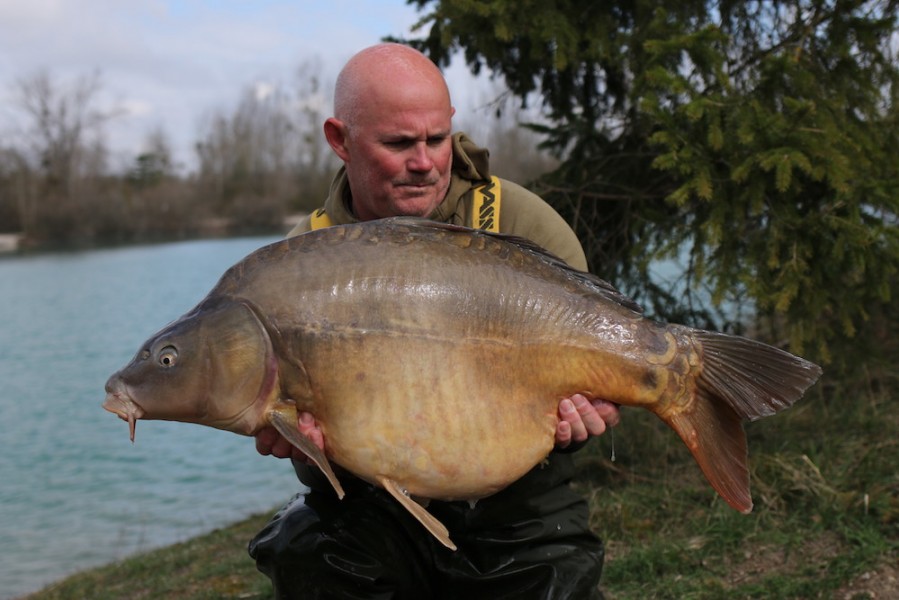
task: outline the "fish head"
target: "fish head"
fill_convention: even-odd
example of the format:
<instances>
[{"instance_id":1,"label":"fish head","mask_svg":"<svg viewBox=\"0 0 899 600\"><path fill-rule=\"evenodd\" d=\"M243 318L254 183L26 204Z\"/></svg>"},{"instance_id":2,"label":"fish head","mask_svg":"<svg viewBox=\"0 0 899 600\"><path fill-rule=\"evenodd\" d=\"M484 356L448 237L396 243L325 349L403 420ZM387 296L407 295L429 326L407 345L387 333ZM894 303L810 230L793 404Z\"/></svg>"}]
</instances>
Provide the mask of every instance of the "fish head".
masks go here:
<instances>
[{"instance_id":1,"label":"fish head","mask_svg":"<svg viewBox=\"0 0 899 600\"><path fill-rule=\"evenodd\" d=\"M264 413L278 394L278 365L267 330L254 310L245 302L229 299L204 303L158 332L145 342L130 363L110 377L106 384L106 398L103 407L129 423L131 438L133 442L136 419L166 420L196 423L251 436L264 425Z\"/></svg>"}]
</instances>

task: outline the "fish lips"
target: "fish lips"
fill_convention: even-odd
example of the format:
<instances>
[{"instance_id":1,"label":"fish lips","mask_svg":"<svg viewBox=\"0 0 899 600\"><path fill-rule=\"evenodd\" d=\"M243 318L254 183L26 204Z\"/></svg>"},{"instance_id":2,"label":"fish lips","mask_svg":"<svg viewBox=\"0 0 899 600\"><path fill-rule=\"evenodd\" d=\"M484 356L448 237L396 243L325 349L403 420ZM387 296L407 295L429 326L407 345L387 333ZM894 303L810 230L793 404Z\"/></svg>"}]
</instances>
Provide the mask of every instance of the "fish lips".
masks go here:
<instances>
[{"instance_id":1,"label":"fish lips","mask_svg":"<svg viewBox=\"0 0 899 600\"><path fill-rule=\"evenodd\" d=\"M115 414L123 420L128 422L129 426L130 440L134 443L136 425L136 421L141 418L146 414L145 410L135 402L123 387L121 380L113 376L107 383L106 386L107 395L102 407L106 410Z\"/></svg>"}]
</instances>

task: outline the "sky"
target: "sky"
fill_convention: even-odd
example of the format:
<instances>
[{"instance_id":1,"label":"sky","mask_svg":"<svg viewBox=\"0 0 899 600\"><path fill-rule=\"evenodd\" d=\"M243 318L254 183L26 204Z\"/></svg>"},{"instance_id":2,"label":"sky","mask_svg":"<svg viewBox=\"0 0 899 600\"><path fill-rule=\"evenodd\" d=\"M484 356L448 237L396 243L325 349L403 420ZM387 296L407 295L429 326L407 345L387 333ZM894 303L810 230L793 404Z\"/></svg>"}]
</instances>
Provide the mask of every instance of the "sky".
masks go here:
<instances>
[{"instance_id":1,"label":"sky","mask_svg":"<svg viewBox=\"0 0 899 600\"><path fill-rule=\"evenodd\" d=\"M229 114L244 90L296 83L296 72L304 61L320 61L322 78L332 83L341 66L354 52L380 41L384 35L407 36L422 14L403 0L205 0L0 0L0 135L9 144L21 139L27 121L16 103L16 83L44 71L63 87L96 72L99 76L98 108L114 110L117 116L105 122L104 141L113 154L112 161L126 164L141 152L151 131L162 128L171 144L176 163L187 166L193 159L193 144L198 138L203 118L215 112ZM477 84L459 59L446 72L458 111L473 103L464 97Z\"/></svg>"}]
</instances>

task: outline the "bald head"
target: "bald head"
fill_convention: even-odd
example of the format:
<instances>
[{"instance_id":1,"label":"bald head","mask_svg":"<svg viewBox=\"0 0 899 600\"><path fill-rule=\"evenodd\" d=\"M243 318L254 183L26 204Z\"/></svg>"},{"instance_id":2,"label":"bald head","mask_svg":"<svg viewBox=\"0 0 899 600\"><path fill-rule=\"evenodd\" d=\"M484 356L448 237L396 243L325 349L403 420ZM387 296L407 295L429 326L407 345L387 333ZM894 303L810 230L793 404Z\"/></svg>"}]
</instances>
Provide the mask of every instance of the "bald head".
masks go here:
<instances>
[{"instance_id":1,"label":"bald head","mask_svg":"<svg viewBox=\"0 0 899 600\"><path fill-rule=\"evenodd\" d=\"M344 164L350 195L349 207L357 219L364 220L402 215L428 217L445 197L450 185L453 147L451 133L453 111L446 83L438 68L422 54L408 47L397 44L380 44L364 50L352 57L338 77L335 93L335 115L325 121L323 129L328 143Z\"/></svg>"},{"instance_id":2,"label":"bald head","mask_svg":"<svg viewBox=\"0 0 899 600\"><path fill-rule=\"evenodd\" d=\"M451 109L450 95L442 73L432 61L415 49L396 43L383 43L361 50L349 60L338 76L335 88L334 105L334 116L350 126L364 118L365 107L389 94L395 94L398 89L409 95L422 94L426 92L432 102L435 95L444 99L447 107Z\"/></svg>"}]
</instances>

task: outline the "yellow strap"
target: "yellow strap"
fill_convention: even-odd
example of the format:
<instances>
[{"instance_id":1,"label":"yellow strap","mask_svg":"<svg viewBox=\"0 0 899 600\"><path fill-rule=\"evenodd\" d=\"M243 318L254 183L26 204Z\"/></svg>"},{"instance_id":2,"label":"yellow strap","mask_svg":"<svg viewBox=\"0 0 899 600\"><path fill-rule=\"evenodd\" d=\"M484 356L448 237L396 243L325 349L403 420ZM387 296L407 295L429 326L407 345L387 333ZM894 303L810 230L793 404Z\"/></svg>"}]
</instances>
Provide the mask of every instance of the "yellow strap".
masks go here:
<instances>
[{"instance_id":1,"label":"yellow strap","mask_svg":"<svg viewBox=\"0 0 899 600\"><path fill-rule=\"evenodd\" d=\"M313 230L329 227L334 224L323 208L320 208L313 212L310 218L310 229Z\"/></svg>"},{"instance_id":2,"label":"yellow strap","mask_svg":"<svg viewBox=\"0 0 899 600\"><path fill-rule=\"evenodd\" d=\"M471 219L473 228L494 232L499 232L500 216L501 192L500 180L492 175L490 181L473 189L473 195Z\"/></svg>"},{"instance_id":3,"label":"yellow strap","mask_svg":"<svg viewBox=\"0 0 899 600\"><path fill-rule=\"evenodd\" d=\"M489 182L477 187L473 188L471 220L473 228L494 232L499 232L501 196L501 187L500 180L493 175ZM314 230L332 226L333 222L323 207L313 212L310 218L310 229Z\"/></svg>"}]
</instances>

